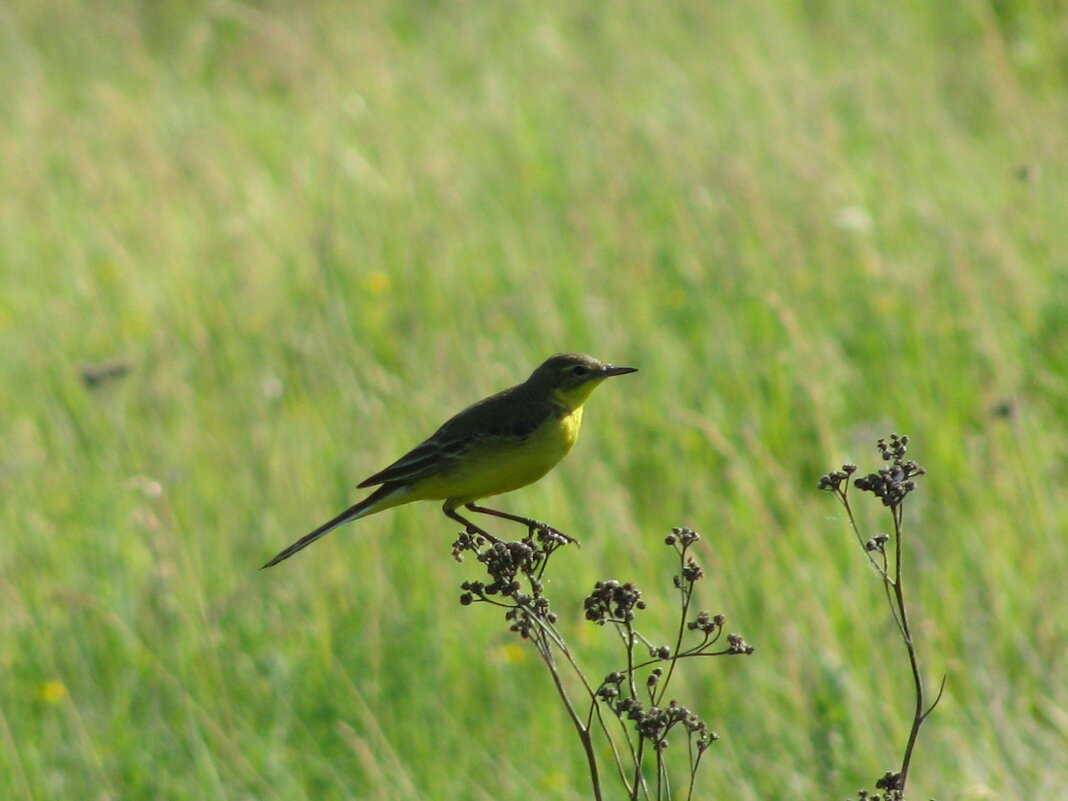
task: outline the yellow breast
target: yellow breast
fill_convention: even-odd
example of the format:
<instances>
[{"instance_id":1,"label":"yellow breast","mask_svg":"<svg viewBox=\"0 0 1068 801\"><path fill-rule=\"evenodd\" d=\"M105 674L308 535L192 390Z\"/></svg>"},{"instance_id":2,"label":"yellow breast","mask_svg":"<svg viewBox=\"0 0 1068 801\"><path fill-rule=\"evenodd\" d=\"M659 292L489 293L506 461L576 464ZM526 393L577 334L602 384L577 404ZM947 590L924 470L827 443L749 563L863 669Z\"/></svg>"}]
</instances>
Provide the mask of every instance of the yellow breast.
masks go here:
<instances>
[{"instance_id":1,"label":"yellow breast","mask_svg":"<svg viewBox=\"0 0 1068 801\"><path fill-rule=\"evenodd\" d=\"M447 498L452 506L458 506L483 498L512 491L537 481L556 465L571 449L577 440L581 424L582 410L578 409L559 416L551 415L542 425L523 440L505 442L498 447L470 451L456 469L420 482L414 493L417 498Z\"/></svg>"},{"instance_id":2,"label":"yellow breast","mask_svg":"<svg viewBox=\"0 0 1068 801\"><path fill-rule=\"evenodd\" d=\"M559 424L561 439L564 449L562 456L567 454L576 442L580 431L583 413L583 408L580 407L564 415L561 419Z\"/></svg>"}]
</instances>

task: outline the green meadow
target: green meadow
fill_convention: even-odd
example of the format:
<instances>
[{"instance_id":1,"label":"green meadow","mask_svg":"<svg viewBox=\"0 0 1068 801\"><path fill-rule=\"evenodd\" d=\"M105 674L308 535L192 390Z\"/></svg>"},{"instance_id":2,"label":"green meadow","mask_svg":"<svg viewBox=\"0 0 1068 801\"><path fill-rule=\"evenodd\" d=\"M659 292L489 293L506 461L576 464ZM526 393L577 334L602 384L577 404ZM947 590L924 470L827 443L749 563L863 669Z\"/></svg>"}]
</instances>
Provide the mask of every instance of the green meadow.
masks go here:
<instances>
[{"instance_id":1,"label":"green meadow","mask_svg":"<svg viewBox=\"0 0 1068 801\"><path fill-rule=\"evenodd\" d=\"M348 525L268 572L257 568L284 546L363 496L354 485L405 452L466 404L522 380L550 353L573 349L641 371L606 383L588 402L582 440L554 473L493 505L549 521L583 543L555 555L549 588L562 630L596 678L619 666L616 638L582 620L582 600L599 578L635 580L651 607L638 626L657 641L672 638L671 526L696 528L706 577L696 599L757 648L752 656L684 663L674 691L721 735L703 761L695 799L845 799L899 763L911 716L911 677L880 583L819 476L847 461L877 468L876 438L903 432L927 473L906 509L909 608L929 693L947 676L944 697L923 728L909 778L909 798L941 801L1062 797L1068 777L1068 11L1056 0L654 2L316 2L16 0L0 11L0 795L12 801L159 799L575 801L591 797L584 758L543 667L489 605L460 606L460 583L483 576L449 554L458 528L431 503L413 504ZM888 526L876 502L856 497L866 536Z\"/></svg>"}]
</instances>

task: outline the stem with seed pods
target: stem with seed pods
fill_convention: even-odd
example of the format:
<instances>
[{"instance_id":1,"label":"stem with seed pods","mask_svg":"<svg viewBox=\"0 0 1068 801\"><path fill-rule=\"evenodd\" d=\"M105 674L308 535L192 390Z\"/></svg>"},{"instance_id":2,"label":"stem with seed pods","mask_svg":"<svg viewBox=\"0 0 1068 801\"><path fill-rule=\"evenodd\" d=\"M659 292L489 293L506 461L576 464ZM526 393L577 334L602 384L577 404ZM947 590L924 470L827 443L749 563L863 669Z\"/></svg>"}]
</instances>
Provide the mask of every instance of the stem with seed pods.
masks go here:
<instances>
[{"instance_id":1,"label":"stem with seed pods","mask_svg":"<svg viewBox=\"0 0 1068 801\"><path fill-rule=\"evenodd\" d=\"M587 621L614 628L622 645L624 666L606 677L600 684L590 681L557 626L557 617L546 598L544 577L551 555L572 540L559 532L539 525L533 526L525 539L515 542L487 541L480 530L467 530L453 543L453 555L459 561L471 554L486 568L490 581L464 581L460 600L463 605L481 602L504 609L511 631L532 644L551 677L553 686L580 741L589 772L594 799L601 801L606 795L598 762L598 741L607 742L616 773L629 801L667 801L672 795L665 752L673 729L685 734L687 745L688 773L687 800L693 797L697 770L706 749L718 738L696 714L673 700L663 704L672 677L683 658L748 654L754 651L739 634L727 634L725 648L711 650L723 634L725 618L702 611L689 620L695 584L704 574L689 550L701 537L689 529L676 529L664 540L678 554L680 569L673 582L680 593L680 618L673 647L653 645L635 626L637 613L646 608L641 592L633 583L610 580L598 582L583 604ZM588 713L581 713L575 698L585 694L589 703ZM646 779L646 767L655 771L655 783ZM697 640L687 643L687 632ZM647 658L638 649L648 650Z\"/></svg>"},{"instance_id":2,"label":"stem with seed pods","mask_svg":"<svg viewBox=\"0 0 1068 801\"><path fill-rule=\"evenodd\" d=\"M925 707L923 681L909 619L905 597L903 564L904 538L903 512L905 499L916 489L916 480L927 472L914 461L905 459L909 437L892 434L888 440L880 439L877 444L883 461L888 463L887 467L854 480L853 484L859 491L871 493L888 509L891 516L893 535L881 534L866 540L861 533L849 498L850 478L858 468L850 463L820 478L819 487L834 494L843 506L850 526L870 563L881 577L889 608L906 648L914 689L914 708L911 726L899 770L887 773L876 782L877 788L903 796L920 728L941 699L946 680L944 675L939 690L932 703ZM886 547L893 545L893 563L891 567Z\"/></svg>"}]
</instances>

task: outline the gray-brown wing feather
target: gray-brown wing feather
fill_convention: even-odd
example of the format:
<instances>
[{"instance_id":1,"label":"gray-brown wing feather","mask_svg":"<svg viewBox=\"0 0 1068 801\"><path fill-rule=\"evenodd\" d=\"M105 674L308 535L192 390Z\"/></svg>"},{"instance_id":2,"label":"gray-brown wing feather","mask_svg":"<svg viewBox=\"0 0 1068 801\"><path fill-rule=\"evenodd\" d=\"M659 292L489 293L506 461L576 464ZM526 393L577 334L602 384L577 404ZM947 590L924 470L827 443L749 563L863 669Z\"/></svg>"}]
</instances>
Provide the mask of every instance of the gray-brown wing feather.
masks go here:
<instances>
[{"instance_id":1,"label":"gray-brown wing feather","mask_svg":"<svg viewBox=\"0 0 1068 801\"><path fill-rule=\"evenodd\" d=\"M519 385L478 402L459 413L444 424L430 437L392 464L361 482L358 487L363 488L385 483L407 483L441 473L453 467L458 459L480 440L504 437L525 438L554 410L552 405L542 400L532 400L519 391L523 385ZM496 422L487 427L486 415Z\"/></svg>"}]
</instances>

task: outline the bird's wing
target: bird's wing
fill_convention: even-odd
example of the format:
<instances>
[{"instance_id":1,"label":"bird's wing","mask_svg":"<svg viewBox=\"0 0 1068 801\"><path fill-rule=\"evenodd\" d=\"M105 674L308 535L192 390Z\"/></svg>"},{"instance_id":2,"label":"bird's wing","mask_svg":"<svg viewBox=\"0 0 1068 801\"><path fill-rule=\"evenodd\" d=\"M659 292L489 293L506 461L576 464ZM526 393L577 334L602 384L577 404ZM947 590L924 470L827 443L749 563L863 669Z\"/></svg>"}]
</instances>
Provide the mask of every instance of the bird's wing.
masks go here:
<instances>
[{"instance_id":1,"label":"bird's wing","mask_svg":"<svg viewBox=\"0 0 1068 801\"><path fill-rule=\"evenodd\" d=\"M551 404L522 397L512 388L478 402L459 413L444 424L430 437L392 464L361 482L357 487L362 488L390 482L408 483L452 469L473 445L481 441L508 439L521 440L531 433L553 410Z\"/></svg>"}]
</instances>

